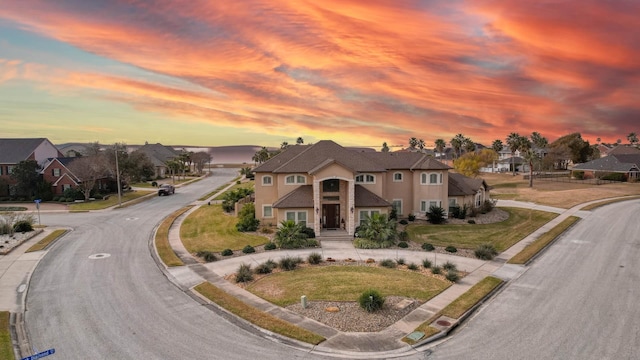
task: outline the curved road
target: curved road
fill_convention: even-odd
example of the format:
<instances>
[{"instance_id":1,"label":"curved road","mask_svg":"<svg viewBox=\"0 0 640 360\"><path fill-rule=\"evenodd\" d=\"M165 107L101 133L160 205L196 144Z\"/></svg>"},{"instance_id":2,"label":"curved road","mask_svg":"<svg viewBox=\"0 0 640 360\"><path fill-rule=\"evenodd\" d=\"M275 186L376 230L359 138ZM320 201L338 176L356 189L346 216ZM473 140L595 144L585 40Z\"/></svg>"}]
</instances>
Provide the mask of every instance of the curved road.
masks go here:
<instances>
[{"instance_id":1,"label":"curved road","mask_svg":"<svg viewBox=\"0 0 640 360\"><path fill-rule=\"evenodd\" d=\"M39 351L54 347L59 358L70 359L248 359L320 359L324 357L282 344L222 316L200 305L166 280L149 254L149 235L162 217L233 178L236 170L219 169L214 176L177 190L175 195L153 199L125 209L82 214L43 214L43 222L51 226L70 226L75 229L55 244L38 266L32 277L27 300L26 323L32 345ZM640 308L635 304L640 291L640 224L637 220L640 205L638 201L620 203L601 208L573 228L536 261L527 272L512 282L452 337L424 353L410 355L406 358L448 359L633 358L639 343ZM91 259L96 254L110 255Z\"/></svg>"},{"instance_id":2,"label":"curved road","mask_svg":"<svg viewBox=\"0 0 640 360\"><path fill-rule=\"evenodd\" d=\"M456 334L447 341L431 349L429 359L637 359L640 346L640 260L640 201L627 201L600 208L567 232L521 276L510 284Z\"/></svg>"}]
</instances>

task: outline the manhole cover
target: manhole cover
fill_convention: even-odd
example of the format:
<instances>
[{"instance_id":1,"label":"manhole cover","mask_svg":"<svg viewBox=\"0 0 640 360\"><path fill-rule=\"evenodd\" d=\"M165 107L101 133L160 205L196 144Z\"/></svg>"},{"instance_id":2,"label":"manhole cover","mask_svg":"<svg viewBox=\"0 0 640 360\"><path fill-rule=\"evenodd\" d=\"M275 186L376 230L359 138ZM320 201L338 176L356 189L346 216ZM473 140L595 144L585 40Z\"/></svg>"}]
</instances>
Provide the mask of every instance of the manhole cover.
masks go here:
<instances>
[{"instance_id":1,"label":"manhole cover","mask_svg":"<svg viewBox=\"0 0 640 360\"><path fill-rule=\"evenodd\" d=\"M450 326L451 324L451 323L445 320L440 320L436 322L438 325L443 326Z\"/></svg>"},{"instance_id":2,"label":"manhole cover","mask_svg":"<svg viewBox=\"0 0 640 360\"><path fill-rule=\"evenodd\" d=\"M104 253L99 253L97 254L91 255L90 254L89 259L101 259L106 258L111 256L110 254Z\"/></svg>"}]
</instances>

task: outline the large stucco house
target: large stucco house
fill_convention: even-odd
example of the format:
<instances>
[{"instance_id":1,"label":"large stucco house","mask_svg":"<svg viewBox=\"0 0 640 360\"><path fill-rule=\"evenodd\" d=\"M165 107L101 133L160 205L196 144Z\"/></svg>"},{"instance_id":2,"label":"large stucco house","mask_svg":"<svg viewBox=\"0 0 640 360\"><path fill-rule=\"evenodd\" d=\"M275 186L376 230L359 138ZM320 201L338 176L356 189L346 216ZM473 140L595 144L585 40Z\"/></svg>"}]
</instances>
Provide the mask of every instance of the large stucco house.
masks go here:
<instances>
[{"instance_id":1,"label":"large stucco house","mask_svg":"<svg viewBox=\"0 0 640 360\"><path fill-rule=\"evenodd\" d=\"M446 210L452 205L461 201L475 202L478 191L470 184L458 190L454 196L449 196L449 167L426 154L415 152L379 152L345 148L332 141L324 140L315 144L290 146L279 154L255 168L255 198L256 216L262 224L278 224L284 220L292 220L314 229L316 233L330 229L344 229L349 234L353 234L355 229L366 216L375 213L388 214L393 205L401 217L411 214L424 215L431 205L441 206ZM482 188L482 196L488 197L488 189Z\"/></svg>"}]
</instances>

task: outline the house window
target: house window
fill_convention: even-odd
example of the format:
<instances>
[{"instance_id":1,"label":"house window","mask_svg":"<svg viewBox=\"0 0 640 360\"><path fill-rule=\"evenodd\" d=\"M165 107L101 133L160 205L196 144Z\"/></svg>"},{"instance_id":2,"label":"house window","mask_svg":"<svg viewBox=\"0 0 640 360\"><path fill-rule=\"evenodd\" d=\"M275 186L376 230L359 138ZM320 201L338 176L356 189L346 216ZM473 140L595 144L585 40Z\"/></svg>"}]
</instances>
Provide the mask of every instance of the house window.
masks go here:
<instances>
[{"instance_id":1,"label":"house window","mask_svg":"<svg viewBox=\"0 0 640 360\"><path fill-rule=\"evenodd\" d=\"M359 222L361 226L366 220L368 218L374 214L378 214L380 213L379 210L360 210L359 213Z\"/></svg>"},{"instance_id":2,"label":"house window","mask_svg":"<svg viewBox=\"0 0 640 360\"><path fill-rule=\"evenodd\" d=\"M429 185L438 185L443 183L443 174L441 173L422 173L421 176L421 184L424 185L428 184Z\"/></svg>"},{"instance_id":3,"label":"house window","mask_svg":"<svg viewBox=\"0 0 640 360\"><path fill-rule=\"evenodd\" d=\"M399 172L395 172L393 176L393 181L396 182L402 182L403 180L403 174Z\"/></svg>"},{"instance_id":4,"label":"house window","mask_svg":"<svg viewBox=\"0 0 640 360\"><path fill-rule=\"evenodd\" d=\"M323 192L338 192L339 190L339 186L340 180L336 179L330 179L328 180L324 180L323 183Z\"/></svg>"},{"instance_id":5,"label":"house window","mask_svg":"<svg viewBox=\"0 0 640 360\"><path fill-rule=\"evenodd\" d=\"M375 182L375 176L371 174L360 174L355 177L355 181L356 183L365 184L374 184Z\"/></svg>"},{"instance_id":6,"label":"house window","mask_svg":"<svg viewBox=\"0 0 640 360\"><path fill-rule=\"evenodd\" d=\"M452 210L452 208L458 207L457 201L456 198L450 198L448 199L449 205L448 204L449 210L450 213Z\"/></svg>"},{"instance_id":7,"label":"house window","mask_svg":"<svg viewBox=\"0 0 640 360\"><path fill-rule=\"evenodd\" d=\"M400 199L394 199L392 202L392 206L395 210L397 215L401 215L403 214L402 209L402 200Z\"/></svg>"},{"instance_id":8,"label":"house window","mask_svg":"<svg viewBox=\"0 0 640 360\"><path fill-rule=\"evenodd\" d=\"M14 168L15 167L10 165L6 167L7 173L5 174L10 175L12 174L13 167Z\"/></svg>"},{"instance_id":9,"label":"house window","mask_svg":"<svg viewBox=\"0 0 640 360\"><path fill-rule=\"evenodd\" d=\"M263 217L266 218L272 218L273 216L273 210L271 205L263 205Z\"/></svg>"},{"instance_id":10,"label":"house window","mask_svg":"<svg viewBox=\"0 0 640 360\"><path fill-rule=\"evenodd\" d=\"M66 190L71 188L71 185L69 184L62 184L62 188L63 192Z\"/></svg>"},{"instance_id":11,"label":"house window","mask_svg":"<svg viewBox=\"0 0 640 360\"><path fill-rule=\"evenodd\" d=\"M306 177L302 175L290 175L285 178L285 184L305 184L306 182Z\"/></svg>"},{"instance_id":12,"label":"house window","mask_svg":"<svg viewBox=\"0 0 640 360\"><path fill-rule=\"evenodd\" d=\"M271 186L272 184L272 177L270 176L263 176L262 179L262 185L265 186Z\"/></svg>"},{"instance_id":13,"label":"house window","mask_svg":"<svg viewBox=\"0 0 640 360\"><path fill-rule=\"evenodd\" d=\"M0 175L3 175L3 166L0 166Z\"/></svg>"},{"instance_id":14,"label":"house window","mask_svg":"<svg viewBox=\"0 0 640 360\"><path fill-rule=\"evenodd\" d=\"M59 177L60 175L60 170L59 168L56 168L52 169L52 175L55 177Z\"/></svg>"},{"instance_id":15,"label":"house window","mask_svg":"<svg viewBox=\"0 0 640 360\"><path fill-rule=\"evenodd\" d=\"M482 194L481 190L479 190L476 195L475 198L475 205L476 207L480 207L482 204Z\"/></svg>"},{"instance_id":16,"label":"house window","mask_svg":"<svg viewBox=\"0 0 640 360\"><path fill-rule=\"evenodd\" d=\"M420 208L421 212L428 212L430 207L433 206L441 207L441 201L437 200L427 200L429 201L422 200L420 204L421 204L421 207Z\"/></svg>"},{"instance_id":17,"label":"house window","mask_svg":"<svg viewBox=\"0 0 640 360\"><path fill-rule=\"evenodd\" d=\"M291 220L298 224L301 224L302 226L306 226L307 222L307 212L305 211L286 211L285 216L287 221Z\"/></svg>"}]
</instances>

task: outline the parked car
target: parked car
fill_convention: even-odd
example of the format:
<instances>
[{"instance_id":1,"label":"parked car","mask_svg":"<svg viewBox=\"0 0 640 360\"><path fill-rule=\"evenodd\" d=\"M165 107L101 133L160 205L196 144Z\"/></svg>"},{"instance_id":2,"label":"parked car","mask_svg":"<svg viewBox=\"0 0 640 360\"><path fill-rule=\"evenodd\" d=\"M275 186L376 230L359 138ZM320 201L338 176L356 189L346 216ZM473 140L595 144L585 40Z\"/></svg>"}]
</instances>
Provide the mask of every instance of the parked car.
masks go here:
<instances>
[{"instance_id":1,"label":"parked car","mask_svg":"<svg viewBox=\"0 0 640 360\"><path fill-rule=\"evenodd\" d=\"M169 184L163 184L159 186L158 195L160 196L174 194L175 192L175 188L173 185Z\"/></svg>"}]
</instances>

